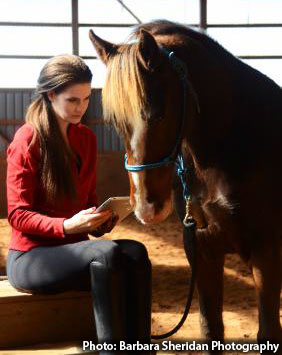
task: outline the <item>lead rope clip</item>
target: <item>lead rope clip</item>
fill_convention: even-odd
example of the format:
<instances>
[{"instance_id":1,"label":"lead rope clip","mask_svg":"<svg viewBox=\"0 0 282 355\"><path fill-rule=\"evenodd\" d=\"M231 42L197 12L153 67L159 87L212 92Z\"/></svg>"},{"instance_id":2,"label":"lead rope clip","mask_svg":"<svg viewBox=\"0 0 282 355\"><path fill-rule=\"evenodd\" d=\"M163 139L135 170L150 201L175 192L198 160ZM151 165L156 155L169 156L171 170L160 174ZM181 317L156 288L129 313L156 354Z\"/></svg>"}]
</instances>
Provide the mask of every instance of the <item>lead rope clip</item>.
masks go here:
<instances>
[{"instance_id":1,"label":"lead rope clip","mask_svg":"<svg viewBox=\"0 0 282 355\"><path fill-rule=\"evenodd\" d=\"M185 227L189 227L196 224L191 214L191 209L192 205L191 196L189 196L186 200L186 212L185 216L183 220L183 223Z\"/></svg>"}]
</instances>

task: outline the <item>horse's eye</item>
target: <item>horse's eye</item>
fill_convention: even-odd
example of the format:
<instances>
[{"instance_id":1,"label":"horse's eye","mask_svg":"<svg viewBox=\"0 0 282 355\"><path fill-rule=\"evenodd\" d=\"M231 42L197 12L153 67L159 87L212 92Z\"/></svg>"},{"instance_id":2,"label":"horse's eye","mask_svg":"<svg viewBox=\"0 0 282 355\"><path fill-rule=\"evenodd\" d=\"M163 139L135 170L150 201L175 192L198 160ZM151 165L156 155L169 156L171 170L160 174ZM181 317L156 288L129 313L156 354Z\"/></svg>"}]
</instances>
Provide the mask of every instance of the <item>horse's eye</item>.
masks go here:
<instances>
[{"instance_id":1,"label":"horse's eye","mask_svg":"<svg viewBox=\"0 0 282 355\"><path fill-rule=\"evenodd\" d=\"M141 118L149 125L151 125L158 122L162 119L162 113L160 109L156 107L151 107L151 106L146 109L147 110L142 110L141 113Z\"/></svg>"},{"instance_id":2,"label":"horse's eye","mask_svg":"<svg viewBox=\"0 0 282 355\"><path fill-rule=\"evenodd\" d=\"M146 94L147 96L146 101L147 103L143 109L141 113L141 118L145 121L150 125L158 122L162 119L164 110L164 94L163 87L160 85L159 80L151 80L146 86Z\"/></svg>"},{"instance_id":3,"label":"horse's eye","mask_svg":"<svg viewBox=\"0 0 282 355\"><path fill-rule=\"evenodd\" d=\"M148 124L151 125L155 124L161 121L162 120L162 116L160 115L156 116L154 116L148 120Z\"/></svg>"},{"instance_id":4,"label":"horse's eye","mask_svg":"<svg viewBox=\"0 0 282 355\"><path fill-rule=\"evenodd\" d=\"M148 116L145 110L142 109L141 113L141 117L143 121L148 121L147 116Z\"/></svg>"}]
</instances>

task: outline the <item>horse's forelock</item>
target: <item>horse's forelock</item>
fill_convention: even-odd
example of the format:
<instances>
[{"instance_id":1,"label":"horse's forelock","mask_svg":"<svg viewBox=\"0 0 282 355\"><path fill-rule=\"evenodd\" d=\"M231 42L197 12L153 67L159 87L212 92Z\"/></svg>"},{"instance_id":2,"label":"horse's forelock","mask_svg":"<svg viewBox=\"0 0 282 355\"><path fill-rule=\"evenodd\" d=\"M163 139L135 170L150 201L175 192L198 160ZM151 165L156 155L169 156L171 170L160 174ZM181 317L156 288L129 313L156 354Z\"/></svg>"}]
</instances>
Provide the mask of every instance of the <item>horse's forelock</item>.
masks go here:
<instances>
[{"instance_id":1,"label":"horse's forelock","mask_svg":"<svg viewBox=\"0 0 282 355\"><path fill-rule=\"evenodd\" d=\"M107 122L113 123L120 132L127 132L127 126L140 126L143 122L141 114L144 109L146 101L144 71L140 61L138 61L138 44L141 32L143 29L149 32L153 35L164 35L168 32L175 31L179 26L182 31L185 27L168 21L154 21L154 22L138 25L132 32L127 44L120 45L117 52L108 62L108 68L105 86L103 90L103 103L104 117Z\"/></svg>"},{"instance_id":2,"label":"horse's forelock","mask_svg":"<svg viewBox=\"0 0 282 355\"><path fill-rule=\"evenodd\" d=\"M117 54L111 58L108 64L108 68L105 86L103 90L103 107L105 120L113 123L121 131L126 131L126 125L134 126L142 121L141 113L144 105L145 94L144 85L144 78L138 60L138 43L134 43L120 46Z\"/></svg>"}]
</instances>

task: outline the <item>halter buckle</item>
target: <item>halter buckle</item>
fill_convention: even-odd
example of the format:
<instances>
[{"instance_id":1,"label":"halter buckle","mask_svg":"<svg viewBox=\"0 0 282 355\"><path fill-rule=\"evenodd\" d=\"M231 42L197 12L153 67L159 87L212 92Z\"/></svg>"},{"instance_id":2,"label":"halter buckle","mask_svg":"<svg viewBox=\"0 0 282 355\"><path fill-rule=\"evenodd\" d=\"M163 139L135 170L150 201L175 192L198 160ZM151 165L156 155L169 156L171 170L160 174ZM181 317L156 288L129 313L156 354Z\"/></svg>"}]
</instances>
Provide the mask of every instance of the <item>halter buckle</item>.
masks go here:
<instances>
[{"instance_id":1,"label":"halter buckle","mask_svg":"<svg viewBox=\"0 0 282 355\"><path fill-rule=\"evenodd\" d=\"M188 84L188 78L187 80L188 75L188 71L187 68L186 63L177 57L176 57L174 52L173 51L169 53L168 57L173 69L184 83Z\"/></svg>"}]
</instances>

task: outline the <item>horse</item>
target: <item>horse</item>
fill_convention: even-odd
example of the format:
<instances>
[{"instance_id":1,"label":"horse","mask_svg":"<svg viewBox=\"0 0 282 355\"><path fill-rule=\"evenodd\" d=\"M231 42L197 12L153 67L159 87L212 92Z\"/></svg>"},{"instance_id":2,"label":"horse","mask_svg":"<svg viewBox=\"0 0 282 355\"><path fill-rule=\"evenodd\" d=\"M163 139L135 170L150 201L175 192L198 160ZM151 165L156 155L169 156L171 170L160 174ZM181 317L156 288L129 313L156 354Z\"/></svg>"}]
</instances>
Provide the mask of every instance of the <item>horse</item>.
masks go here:
<instances>
[{"instance_id":1,"label":"horse","mask_svg":"<svg viewBox=\"0 0 282 355\"><path fill-rule=\"evenodd\" d=\"M282 167L281 163L282 145L282 90L274 81L241 61L204 33L179 24L164 20L159 20L135 26L129 40L121 44L113 44L99 37L91 30L89 35L99 57L107 67L106 80L102 95L104 116L106 121L114 125L124 140L128 166L141 166L171 157L166 164L140 171L129 171L130 189L130 199L137 218L144 224L158 223L166 219L175 207L181 219L185 214L185 205L179 180L176 176L173 162L180 151L187 167L187 176L191 197L191 213L196 223L197 254L196 259L201 331L206 341L224 341L224 326L222 317L223 303L223 276L224 258L227 253L237 253L251 267L258 300L258 330L257 337L259 342L269 341L281 344L280 306L281 276ZM178 72L183 71L183 65L172 65L171 57L175 57L177 63L184 64L186 80L185 86ZM191 260L191 249L188 242L185 247L187 258Z\"/></svg>"}]
</instances>

